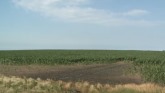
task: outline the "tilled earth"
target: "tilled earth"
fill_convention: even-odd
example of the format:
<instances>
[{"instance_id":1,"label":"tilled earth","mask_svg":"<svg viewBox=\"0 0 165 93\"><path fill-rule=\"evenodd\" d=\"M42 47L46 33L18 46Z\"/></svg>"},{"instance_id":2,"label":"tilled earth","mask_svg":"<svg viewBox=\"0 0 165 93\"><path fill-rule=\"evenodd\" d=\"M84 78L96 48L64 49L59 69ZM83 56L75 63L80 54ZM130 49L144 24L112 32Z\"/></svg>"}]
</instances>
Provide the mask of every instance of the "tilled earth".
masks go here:
<instances>
[{"instance_id":1,"label":"tilled earth","mask_svg":"<svg viewBox=\"0 0 165 93\"><path fill-rule=\"evenodd\" d=\"M143 83L141 78L137 75L131 75L126 72L129 72L131 65L130 63L118 62L117 63L107 64L101 64L83 65L73 65L67 66L69 65L48 66L29 65L27 66L12 66L0 65L0 74L6 75L9 76L14 76L25 77L23 76L35 78L48 79L59 80L76 82L77 81L87 81L91 83L100 83L104 84L108 83L113 84L121 84L134 83L138 84Z\"/></svg>"}]
</instances>

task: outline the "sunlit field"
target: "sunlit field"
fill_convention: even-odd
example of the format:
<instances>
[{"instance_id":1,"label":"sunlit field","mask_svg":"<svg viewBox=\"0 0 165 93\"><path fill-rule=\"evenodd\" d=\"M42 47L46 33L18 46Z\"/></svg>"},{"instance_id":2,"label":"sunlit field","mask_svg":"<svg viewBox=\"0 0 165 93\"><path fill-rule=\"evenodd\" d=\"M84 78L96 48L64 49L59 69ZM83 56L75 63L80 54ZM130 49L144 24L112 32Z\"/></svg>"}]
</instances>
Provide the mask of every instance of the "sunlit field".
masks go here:
<instances>
[{"instance_id":1,"label":"sunlit field","mask_svg":"<svg viewBox=\"0 0 165 93\"><path fill-rule=\"evenodd\" d=\"M0 64L13 65L29 65L33 64L40 65L64 65L83 64L108 64L120 61L131 61L134 65L133 67L135 71L137 71L140 73L144 80L151 82L162 84L165 84L165 52L163 51L134 51L110 50L21 50L19 51L0 51Z\"/></svg>"},{"instance_id":2,"label":"sunlit field","mask_svg":"<svg viewBox=\"0 0 165 93\"><path fill-rule=\"evenodd\" d=\"M95 68L97 67L97 64L108 64L119 63L119 68L121 63L120 64L121 61L122 63L126 62L132 65L131 66L129 73L137 75L137 74L141 77L144 82L143 84L133 84L135 83L127 84L111 84L107 82L107 84L95 83L93 84L88 82L91 82L89 81L78 81L74 82L70 81L51 80L47 78L49 80L42 80L38 78L39 79L34 79L25 77L17 77L9 75L7 77L3 75L0 76L0 93L165 93L165 87L164 89L165 81L165 52L163 51L147 51L115 50L22 50L16 51L0 51L0 65L3 66L20 66L18 67L25 66L34 65L39 68L45 66L55 66L57 67L61 65L70 65L68 66L84 65L88 66L89 65L96 65Z\"/></svg>"}]
</instances>

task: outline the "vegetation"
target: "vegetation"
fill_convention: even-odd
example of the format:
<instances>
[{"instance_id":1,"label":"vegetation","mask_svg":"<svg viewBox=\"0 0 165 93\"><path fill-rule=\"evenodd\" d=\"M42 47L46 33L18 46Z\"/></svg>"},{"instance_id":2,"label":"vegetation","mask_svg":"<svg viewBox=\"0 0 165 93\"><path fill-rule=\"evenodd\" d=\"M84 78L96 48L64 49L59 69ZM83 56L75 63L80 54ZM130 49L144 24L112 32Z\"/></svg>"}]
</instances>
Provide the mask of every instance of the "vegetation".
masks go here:
<instances>
[{"instance_id":1,"label":"vegetation","mask_svg":"<svg viewBox=\"0 0 165 93\"><path fill-rule=\"evenodd\" d=\"M75 64L80 63L84 64L97 63L108 63L120 61L132 61L140 63L144 63L148 62L151 64L159 64L165 61L165 52L163 51L135 51L109 50L18 50L14 51L0 51L0 64L8 64L12 65L12 64L16 65L29 64L43 64L47 65L58 64Z\"/></svg>"},{"instance_id":2,"label":"vegetation","mask_svg":"<svg viewBox=\"0 0 165 93\"><path fill-rule=\"evenodd\" d=\"M165 84L165 51L131 51L113 50L22 50L18 51L0 51L0 64L15 65L28 65L32 64L47 65L66 64L90 64L95 63L93 64L100 63L110 63L120 61L129 61L133 62L134 66L136 71L140 72L141 76L147 81L161 84Z\"/></svg>"},{"instance_id":3,"label":"vegetation","mask_svg":"<svg viewBox=\"0 0 165 93\"><path fill-rule=\"evenodd\" d=\"M132 56L131 57L132 53L125 51L112 51L90 50L28 50L26 51L0 51L0 63L3 64L8 64L12 65L13 64L19 65L26 64L43 64L47 65L60 64L75 64L79 63L83 64L98 63L108 63L125 60L133 60L135 57L136 56Z\"/></svg>"},{"instance_id":4,"label":"vegetation","mask_svg":"<svg viewBox=\"0 0 165 93\"><path fill-rule=\"evenodd\" d=\"M57 81L47 80L43 80L39 79L39 78L35 80L36 79L29 78L25 78L13 77L15 76L10 77L2 76L1 74L0 79L0 93L165 93L165 88L157 85L151 84L146 84L138 85L132 84L122 85L118 85L112 86L108 84L102 85L104 84L91 84L87 82L74 82L76 83L70 82Z\"/></svg>"}]
</instances>

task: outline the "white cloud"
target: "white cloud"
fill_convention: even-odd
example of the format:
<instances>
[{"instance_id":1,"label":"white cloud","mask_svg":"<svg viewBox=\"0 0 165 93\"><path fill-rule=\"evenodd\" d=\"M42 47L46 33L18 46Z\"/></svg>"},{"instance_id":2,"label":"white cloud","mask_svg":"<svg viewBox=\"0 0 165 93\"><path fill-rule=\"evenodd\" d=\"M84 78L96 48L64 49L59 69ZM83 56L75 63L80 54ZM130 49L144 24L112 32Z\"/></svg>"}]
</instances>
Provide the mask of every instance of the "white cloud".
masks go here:
<instances>
[{"instance_id":1,"label":"white cloud","mask_svg":"<svg viewBox=\"0 0 165 93\"><path fill-rule=\"evenodd\" d=\"M145 10L139 10L137 9L133 10L123 13L116 13L110 12L106 10L102 10L94 8L88 6L88 7L83 6L91 1L92 0L13 0L14 3L19 6L32 11L37 12L43 15L49 16L51 17L60 19L65 21L83 23L100 24L110 26L116 26L127 25L148 26L153 25L153 23L145 20L136 20L125 18L125 16L136 16L143 15L149 13Z\"/></svg>"},{"instance_id":2,"label":"white cloud","mask_svg":"<svg viewBox=\"0 0 165 93\"><path fill-rule=\"evenodd\" d=\"M135 9L124 13L122 14L125 16L140 16L148 14L149 12L145 10Z\"/></svg>"}]
</instances>

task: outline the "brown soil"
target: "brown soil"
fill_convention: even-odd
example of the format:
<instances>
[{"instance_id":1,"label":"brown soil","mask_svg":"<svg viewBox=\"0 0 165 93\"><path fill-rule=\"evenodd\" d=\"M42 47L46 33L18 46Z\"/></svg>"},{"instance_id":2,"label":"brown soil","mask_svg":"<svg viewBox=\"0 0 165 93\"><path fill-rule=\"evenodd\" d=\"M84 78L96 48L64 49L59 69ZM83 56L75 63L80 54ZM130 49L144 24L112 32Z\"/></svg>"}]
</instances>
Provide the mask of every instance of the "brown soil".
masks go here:
<instances>
[{"instance_id":1,"label":"brown soil","mask_svg":"<svg viewBox=\"0 0 165 93\"><path fill-rule=\"evenodd\" d=\"M104 84L108 83L113 84L121 84L134 83L139 84L143 82L139 76L125 74L129 69L131 66L131 64L122 62L116 62L118 63L108 64L102 64L84 65L77 65L67 66L62 65L56 66L40 66L36 65L22 66L12 66L0 65L0 74L8 75L12 76L12 75L16 76L25 77L23 76L35 78L48 79L59 80L76 82L77 81L87 81L91 83L100 83Z\"/></svg>"}]
</instances>

